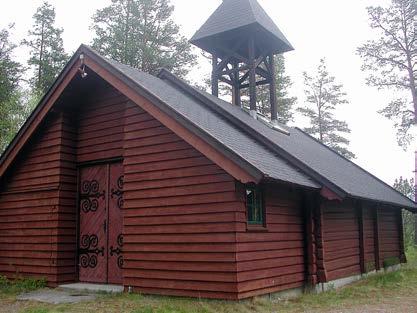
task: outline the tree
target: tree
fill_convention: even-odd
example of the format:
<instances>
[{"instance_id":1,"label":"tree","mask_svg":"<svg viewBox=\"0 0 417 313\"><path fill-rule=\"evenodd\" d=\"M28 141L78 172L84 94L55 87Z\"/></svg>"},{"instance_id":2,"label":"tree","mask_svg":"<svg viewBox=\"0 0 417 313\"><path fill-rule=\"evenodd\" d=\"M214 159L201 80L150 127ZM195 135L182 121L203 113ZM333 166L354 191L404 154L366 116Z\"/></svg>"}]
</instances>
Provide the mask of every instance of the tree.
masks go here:
<instances>
[{"instance_id":1,"label":"tree","mask_svg":"<svg viewBox=\"0 0 417 313\"><path fill-rule=\"evenodd\" d=\"M196 56L191 52L191 47L186 38L179 34L179 27L172 21L172 14L174 9L169 0L112 0L110 5L97 11L93 17L93 23L91 28L95 31L96 36L92 44L93 48L108 57L120 62L149 73L156 74L159 68L164 67L183 78L195 63Z\"/></svg>"},{"instance_id":2,"label":"tree","mask_svg":"<svg viewBox=\"0 0 417 313\"><path fill-rule=\"evenodd\" d=\"M403 209L404 236L405 247L412 246L415 241L416 231L416 226L415 219L412 213ZM400 192L414 201L414 196L415 190L414 183L415 183L413 179L403 179L403 177L399 177L401 178L395 180L393 187Z\"/></svg>"},{"instance_id":3,"label":"tree","mask_svg":"<svg viewBox=\"0 0 417 313\"><path fill-rule=\"evenodd\" d=\"M0 30L0 153L3 151L18 129L24 117L24 108L20 103L21 92L19 86L23 69L20 63L13 60L13 53L16 47L16 45L10 41L10 30L14 27L11 24L8 28Z\"/></svg>"},{"instance_id":4,"label":"tree","mask_svg":"<svg viewBox=\"0 0 417 313\"><path fill-rule=\"evenodd\" d=\"M277 102L278 122L285 124L293 120L293 107L297 101L297 97L291 97L288 90L292 85L291 78L286 74L285 59L283 55L275 55L275 72L276 88ZM270 117L270 96L269 85L262 85L257 88L257 111L265 116ZM249 101L242 100L245 107L249 108ZM249 97L248 89L243 91L243 96Z\"/></svg>"},{"instance_id":5,"label":"tree","mask_svg":"<svg viewBox=\"0 0 417 313\"><path fill-rule=\"evenodd\" d=\"M34 92L37 93L45 93L50 87L59 73L65 65L67 58L63 45L62 35L63 29L54 27L55 21L55 8L45 1L37 10L33 16L34 22L32 28L28 33L28 40L24 39L22 43L30 48L30 57L28 64L35 70L30 81Z\"/></svg>"},{"instance_id":6,"label":"tree","mask_svg":"<svg viewBox=\"0 0 417 313\"><path fill-rule=\"evenodd\" d=\"M278 122L285 124L293 120L293 108L298 98L289 96L289 92L288 90L293 84L290 76L286 75L285 58L281 55L277 55L275 62L276 70L275 68L276 76L276 82L277 102Z\"/></svg>"},{"instance_id":7,"label":"tree","mask_svg":"<svg viewBox=\"0 0 417 313\"><path fill-rule=\"evenodd\" d=\"M357 51L364 61L362 69L369 72L367 83L372 86L398 90L404 90L409 92L410 97L394 99L379 113L394 121L394 124L397 129L397 135L398 143L406 148L413 138L409 131L417 122L417 4L416 0L392 0L391 4L388 8L376 7L367 7L371 27L379 37L377 40L370 40L357 49Z\"/></svg>"},{"instance_id":8,"label":"tree","mask_svg":"<svg viewBox=\"0 0 417 313\"><path fill-rule=\"evenodd\" d=\"M305 72L303 74L304 78L306 99L308 106L298 108L299 112L309 119L310 126L304 129L309 134L315 137L321 142L325 144L337 152L349 159L354 158L354 154L348 150L349 140L342 135L350 133L350 129L345 121L337 120L334 116L335 109L339 105L349 103L346 99L346 93L342 91L343 85L335 83L335 77L330 75L327 69L324 59L321 59L314 78Z\"/></svg>"}]
</instances>

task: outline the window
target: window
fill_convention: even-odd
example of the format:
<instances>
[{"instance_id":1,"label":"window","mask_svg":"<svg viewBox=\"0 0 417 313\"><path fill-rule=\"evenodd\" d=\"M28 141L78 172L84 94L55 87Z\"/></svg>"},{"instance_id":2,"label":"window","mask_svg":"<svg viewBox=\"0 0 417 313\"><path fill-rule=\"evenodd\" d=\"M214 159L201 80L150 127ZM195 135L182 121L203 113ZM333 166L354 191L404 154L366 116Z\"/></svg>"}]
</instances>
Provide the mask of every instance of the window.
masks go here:
<instances>
[{"instance_id":1,"label":"window","mask_svg":"<svg viewBox=\"0 0 417 313\"><path fill-rule=\"evenodd\" d=\"M246 197L247 217L247 221L249 225L264 225L264 208L261 188L258 186L246 186Z\"/></svg>"}]
</instances>

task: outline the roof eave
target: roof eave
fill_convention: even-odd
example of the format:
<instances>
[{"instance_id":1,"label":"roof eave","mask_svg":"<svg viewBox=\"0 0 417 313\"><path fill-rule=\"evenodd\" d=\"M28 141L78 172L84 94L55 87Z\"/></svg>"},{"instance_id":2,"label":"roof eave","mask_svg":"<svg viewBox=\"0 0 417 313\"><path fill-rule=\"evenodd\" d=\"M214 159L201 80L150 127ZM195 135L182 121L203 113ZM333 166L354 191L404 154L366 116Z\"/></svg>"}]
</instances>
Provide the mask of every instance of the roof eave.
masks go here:
<instances>
[{"instance_id":1,"label":"roof eave","mask_svg":"<svg viewBox=\"0 0 417 313\"><path fill-rule=\"evenodd\" d=\"M86 55L93 59L101 66L121 80L143 97L157 106L160 110L169 115L179 122L190 131L194 133L205 141L218 151L230 159L244 170L256 180L253 182L258 182L262 180L265 174L248 162L239 156L222 143L213 138L208 134L195 125L172 109L160 99L141 86L124 73L112 65L104 58L96 53L87 46L85 46Z\"/></svg>"},{"instance_id":2,"label":"roof eave","mask_svg":"<svg viewBox=\"0 0 417 313\"><path fill-rule=\"evenodd\" d=\"M158 77L167 79L189 94L196 98L210 108L218 113L242 131L259 141L277 154L296 168L297 168L313 180L327 187L340 197L343 198L348 194L344 190L339 187L319 174L296 158L292 156L287 152L273 143L267 138L259 134L255 136L250 127L242 122L237 118L215 105L213 105L209 99L203 96L174 75L165 69L161 69L158 75Z\"/></svg>"}]
</instances>

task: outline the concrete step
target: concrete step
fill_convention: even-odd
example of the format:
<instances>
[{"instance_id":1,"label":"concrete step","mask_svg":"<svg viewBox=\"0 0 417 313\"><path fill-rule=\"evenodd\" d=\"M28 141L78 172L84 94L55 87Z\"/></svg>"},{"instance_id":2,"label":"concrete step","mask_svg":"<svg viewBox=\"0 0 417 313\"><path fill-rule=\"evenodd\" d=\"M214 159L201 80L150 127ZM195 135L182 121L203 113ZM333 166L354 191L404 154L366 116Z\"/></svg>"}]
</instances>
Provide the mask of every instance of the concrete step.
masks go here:
<instances>
[{"instance_id":1,"label":"concrete step","mask_svg":"<svg viewBox=\"0 0 417 313\"><path fill-rule=\"evenodd\" d=\"M81 283L80 283L73 283L69 284L65 284L57 286L61 289L76 291L80 291L96 293L121 293L124 291L124 287L120 285L104 284Z\"/></svg>"}]
</instances>

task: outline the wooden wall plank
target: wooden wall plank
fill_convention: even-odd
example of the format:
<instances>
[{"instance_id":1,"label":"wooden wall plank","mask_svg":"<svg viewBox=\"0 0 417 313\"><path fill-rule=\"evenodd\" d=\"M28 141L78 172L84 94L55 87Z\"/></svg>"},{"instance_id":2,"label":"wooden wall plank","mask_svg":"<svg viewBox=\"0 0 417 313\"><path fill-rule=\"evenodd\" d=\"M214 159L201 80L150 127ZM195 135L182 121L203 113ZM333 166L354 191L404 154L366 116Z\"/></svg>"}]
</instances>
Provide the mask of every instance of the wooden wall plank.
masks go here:
<instances>
[{"instance_id":1,"label":"wooden wall plank","mask_svg":"<svg viewBox=\"0 0 417 313\"><path fill-rule=\"evenodd\" d=\"M192 296L196 295L237 300L236 230L245 230L244 216L235 213L240 204L236 196L234 179L228 174L136 105L129 102L125 110L124 143L124 166L125 172L124 187L124 284L139 292L183 296Z\"/></svg>"},{"instance_id":2,"label":"wooden wall plank","mask_svg":"<svg viewBox=\"0 0 417 313\"><path fill-rule=\"evenodd\" d=\"M0 210L1 214L0 225L1 232L0 243L0 273L9 277L19 275L41 277L47 277L49 285L55 285L68 279L73 280L74 239L72 235L74 227L74 216L61 211L60 198L60 185L62 180L67 180L72 173L67 164L62 163L65 157L71 153L71 141L65 138L64 116L60 113L48 114L48 116L21 152L16 162L5 175L0 192Z\"/></svg>"},{"instance_id":3,"label":"wooden wall plank","mask_svg":"<svg viewBox=\"0 0 417 313\"><path fill-rule=\"evenodd\" d=\"M325 253L323 257L323 261L327 274L327 280L329 281L345 277L356 275L361 273L361 242L362 240L360 231L361 225L360 226L361 215L358 215L358 210L352 201L346 200L342 202L338 201L328 201L322 200L323 212L323 240Z\"/></svg>"},{"instance_id":4,"label":"wooden wall plank","mask_svg":"<svg viewBox=\"0 0 417 313\"><path fill-rule=\"evenodd\" d=\"M251 231L250 227L238 230L237 235L237 252L236 256L239 298L243 298L263 294L267 292L276 292L281 290L303 286L306 281L305 247L304 238L304 214L301 201L300 192L278 185L265 185L264 193L266 212L266 227L265 232ZM242 221L246 223L245 188L239 183L237 191L242 202L237 208L240 218L245 217Z\"/></svg>"}]
</instances>

